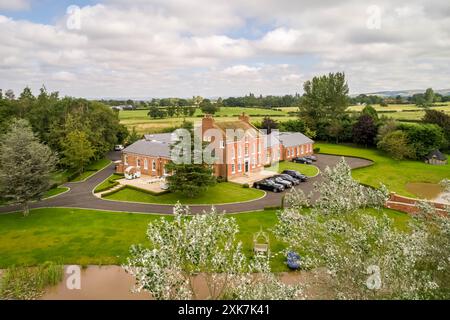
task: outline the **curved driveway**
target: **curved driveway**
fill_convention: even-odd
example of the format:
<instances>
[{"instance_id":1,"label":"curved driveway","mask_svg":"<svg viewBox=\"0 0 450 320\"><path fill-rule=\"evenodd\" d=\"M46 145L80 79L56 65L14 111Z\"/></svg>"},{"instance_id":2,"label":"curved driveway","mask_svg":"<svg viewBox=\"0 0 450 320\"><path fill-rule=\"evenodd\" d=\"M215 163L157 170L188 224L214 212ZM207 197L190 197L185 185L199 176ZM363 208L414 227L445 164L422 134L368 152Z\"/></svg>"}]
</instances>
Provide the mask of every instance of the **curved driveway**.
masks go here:
<instances>
[{"instance_id":1,"label":"curved driveway","mask_svg":"<svg viewBox=\"0 0 450 320\"><path fill-rule=\"evenodd\" d=\"M173 205L166 205L142 203L131 203L116 201L104 200L97 197L92 194L92 190L114 172L114 164L110 164L109 166L93 175L84 182L68 183L64 184L65 187L69 187L70 191L52 198L33 203L29 207L34 208L59 207L91 209L114 211L145 213L155 213L170 214L173 210ZM276 193L268 192L265 197L253 201L238 203L214 205L219 212L224 211L230 213L261 210L267 207L271 207L280 206L283 193ZM315 164L321 171L327 166L334 166L339 160L341 156L328 155L318 154L318 160ZM349 157L345 157L347 162L352 169L367 166L373 162L364 159ZM320 175L310 178L308 182L302 183L297 187L302 189L307 194L313 190L313 183L321 179ZM189 205L192 212L197 213L210 208L211 205ZM6 206L0 208L0 213L12 212L21 210L20 206ZM115 161L118 157L118 153L111 153L110 158Z\"/></svg>"}]
</instances>

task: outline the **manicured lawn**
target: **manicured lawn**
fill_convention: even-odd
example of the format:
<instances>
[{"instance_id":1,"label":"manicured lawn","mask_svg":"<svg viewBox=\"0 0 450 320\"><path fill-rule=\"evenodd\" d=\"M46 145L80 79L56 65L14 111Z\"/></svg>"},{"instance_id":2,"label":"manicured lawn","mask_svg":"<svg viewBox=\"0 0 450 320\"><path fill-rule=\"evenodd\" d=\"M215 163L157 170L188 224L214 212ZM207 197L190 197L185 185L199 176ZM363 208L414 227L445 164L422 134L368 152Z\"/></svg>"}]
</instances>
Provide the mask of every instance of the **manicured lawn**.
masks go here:
<instances>
[{"instance_id":1,"label":"manicured lawn","mask_svg":"<svg viewBox=\"0 0 450 320\"><path fill-rule=\"evenodd\" d=\"M131 245L139 243L146 245L147 241L145 235L148 223L160 218L161 216L155 215L124 213L64 208L33 209L28 217L23 217L20 213L0 215L0 268L4 268L14 265L34 265L48 261L57 261L64 264L77 264L81 265L96 264L120 264L125 262ZM278 222L274 209L273 210L228 215L237 219L240 229L238 238L243 244L245 253L251 258L253 245L253 235L262 228L270 236L270 246L272 253L276 253L285 248L283 244L275 239L270 230ZM383 211L394 220L396 225L400 228L404 229L409 217L405 214L386 209ZM283 255L279 254L272 261L273 271L286 271ZM380 214L374 210L369 210L373 215ZM172 216L163 216L166 219L172 219Z\"/></svg>"},{"instance_id":2,"label":"manicured lawn","mask_svg":"<svg viewBox=\"0 0 450 320\"><path fill-rule=\"evenodd\" d=\"M450 177L450 164L439 166L429 165L419 161L398 161L391 158L376 149L368 149L344 145L329 144L323 143L318 143L314 145L320 148L320 152L323 153L361 157L374 161L374 164L368 167L356 169L352 171L353 177L363 183L373 186L379 186L380 183L384 183L390 190L403 195L415 197L415 196L406 190L406 183L412 182L439 183L442 179Z\"/></svg>"},{"instance_id":3,"label":"manicured lawn","mask_svg":"<svg viewBox=\"0 0 450 320\"><path fill-rule=\"evenodd\" d=\"M77 182L82 181L88 178L94 174L98 171L104 168L110 164L112 162L108 159L104 158L96 161L89 165L84 172L72 180L70 181L73 182Z\"/></svg>"},{"instance_id":4,"label":"manicured lawn","mask_svg":"<svg viewBox=\"0 0 450 320\"><path fill-rule=\"evenodd\" d=\"M239 202L257 199L264 195L263 191L251 188L244 188L240 185L228 182L221 182L210 188L203 194L195 198L188 198L178 194L172 193L167 193L160 195L153 195L145 192L127 188L125 188L104 198L107 199L122 201L126 201L150 203L169 204L175 204L178 200L183 204L215 204Z\"/></svg>"},{"instance_id":5,"label":"manicured lawn","mask_svg":"<svg viewBox=\"0 0 450 320\"><path fill-rule=\"evenodd\" d=\"M280 173L285 170L295 170L310 177L314 176L318 174L319 170L316 166L291 162L292 161L281 161L278 166L273 166L267 169L272 171L276 171Z\"/></svg>"},{"instance_id":6,"label":"manicured lawn","mask_svg":"<svg viewBox=\"0 0 450 320\"><path fill-rule=\"evenodd\" d=\"M117 182L114 181L117 180L124 178L124 176L119 174L113 174L110 176L101 183L101 184L96 187L94 191L95 193L107 190L115 186Z\"/></svg>"},{"instance_id":7,"label":"manicured lawn","mask_svg":"<svg viewBox=\"0 0 450 320\"><path fill-rule=\"evenodd\" d=\"M51 189L46 192L43 198L45 199L46 198L52 197L62 193L68 190L70 188L62 187L56 187Z\"/></svg>"}]
</instances>

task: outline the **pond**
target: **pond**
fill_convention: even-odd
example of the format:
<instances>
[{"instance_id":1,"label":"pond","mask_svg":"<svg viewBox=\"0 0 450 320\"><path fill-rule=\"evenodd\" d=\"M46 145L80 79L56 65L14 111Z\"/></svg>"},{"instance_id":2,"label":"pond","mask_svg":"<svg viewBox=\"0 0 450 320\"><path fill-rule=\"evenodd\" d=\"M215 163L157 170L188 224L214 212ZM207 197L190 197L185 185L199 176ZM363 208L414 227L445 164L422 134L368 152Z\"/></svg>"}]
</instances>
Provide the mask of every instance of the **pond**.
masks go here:
<instances>
[{"instance_id":1,"label":"pond","mask_svg":"<svg viewBox=\"0 0 450 320\"><path fill-rule=\"evenodd\" d=\"M92 265L81 269L81 288L69 290L66 284L68 276L66 273L63 281L57 285L47 289L41 299L46 300L147 300L152 299L151 294L145 292L135 293L131 291L134 285L134 278L123 270L121 266L98 266ZM316 282L317 278L323 278L324 273L321 269L316 272L311 272L305 271L285 272L278 274L281 281L287 284L292 284L299 283L309 284L306 291L307 297L311 299L327 296L327 288L322 284L327 282L325 281L317 286ZM206 299L208 295L207 285L203 277L198 276L194 278L194 286L198 299Z\"/></svg>"},{"instance_id":2,"label":"pond","mask_svg":"<svg viewBox=\"0 0 450 320\"><path fill-rule=\"evenodd\" d=\"M443 189L439 184L429 183L412 182L406 184L406 190L421 199L434 200L439 197L444 190Z\"/></svg>"}]
</instances>

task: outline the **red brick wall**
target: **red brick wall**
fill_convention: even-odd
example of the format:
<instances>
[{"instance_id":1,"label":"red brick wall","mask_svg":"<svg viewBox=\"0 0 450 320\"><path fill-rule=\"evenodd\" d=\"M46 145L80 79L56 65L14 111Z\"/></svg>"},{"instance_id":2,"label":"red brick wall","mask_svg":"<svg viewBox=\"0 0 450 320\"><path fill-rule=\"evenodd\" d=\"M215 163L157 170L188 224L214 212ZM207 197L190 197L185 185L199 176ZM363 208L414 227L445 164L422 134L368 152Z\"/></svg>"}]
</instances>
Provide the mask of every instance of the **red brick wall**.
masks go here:
<instances>
[{"instance_id":1,"label":"red brick wall","mask_svg":"<svg viewBox=\"0 0 450 320\"><path fill-rule=\"evenodd\" d=\"M391 193L390 197L385 206L390 209L396 210L410 214L415 214L419 211L416 205L419 201L418 199L410 198L398 195L394 193ZM427 201L435 207L438 213L446 214L445 205L441 203L431 202L433 201Z\"/></svg>"},{"instance_id":2,"label":"red brick wall","mask_svg":"<svg viewBox=\"0 0 450 320\"><path fill-rule=\"evenodd\" d=\"M146 156L127 153L122 153L122 163L116 167L116 171L119 173L123 173L126 168L130 166L138 167L138 159L139 161L141 174L145 175L154 176L162 176L164 173L164 167L170 160L166 158L152 157ZM153 170L152 164L155 160L155 170ZM145 169L145 160L147 160L147 169ZM125 163L125 156L127 161Z\"/></svg>"}]
</instances>

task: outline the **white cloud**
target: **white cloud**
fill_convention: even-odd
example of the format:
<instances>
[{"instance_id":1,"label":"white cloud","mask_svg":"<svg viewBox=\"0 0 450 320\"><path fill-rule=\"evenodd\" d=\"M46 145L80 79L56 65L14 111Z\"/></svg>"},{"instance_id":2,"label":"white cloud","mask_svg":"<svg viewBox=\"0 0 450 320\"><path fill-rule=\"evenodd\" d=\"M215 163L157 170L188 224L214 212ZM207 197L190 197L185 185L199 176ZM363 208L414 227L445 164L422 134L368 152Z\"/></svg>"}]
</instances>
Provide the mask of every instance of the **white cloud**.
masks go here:
<instances>
[{"instance_id":1,"label":"white cloud","mask_svg":"<svg viewBox=\"0 0 450 320\"><path fill-rule=\"evenodd\" d=\"M186 0L105 0L100 4L81 7L81 29L69 30L66 25L67 16L57 17L55 24L42 24L0 16L0 74L0 88L12 88L17 91L27 85L36 88L45 83L49 89L60 90L65 94L89 96L101 96L226 95L245 94L250 90L256 93L275 94L293 93L301 90L302 82L314 75L334 71L346 71L352 92L403 88L447 87L450 81L450 10L446 0L400 0L395 2L378 0L377 4L382 10L380 31L366 28L367 14L366 9L373 2L350 0L343 1L269 0L190 1ZM30 5L27 1L0 1L0 9L8 5L10 10L24 10Z\"/></svg>"}]
</instances>

